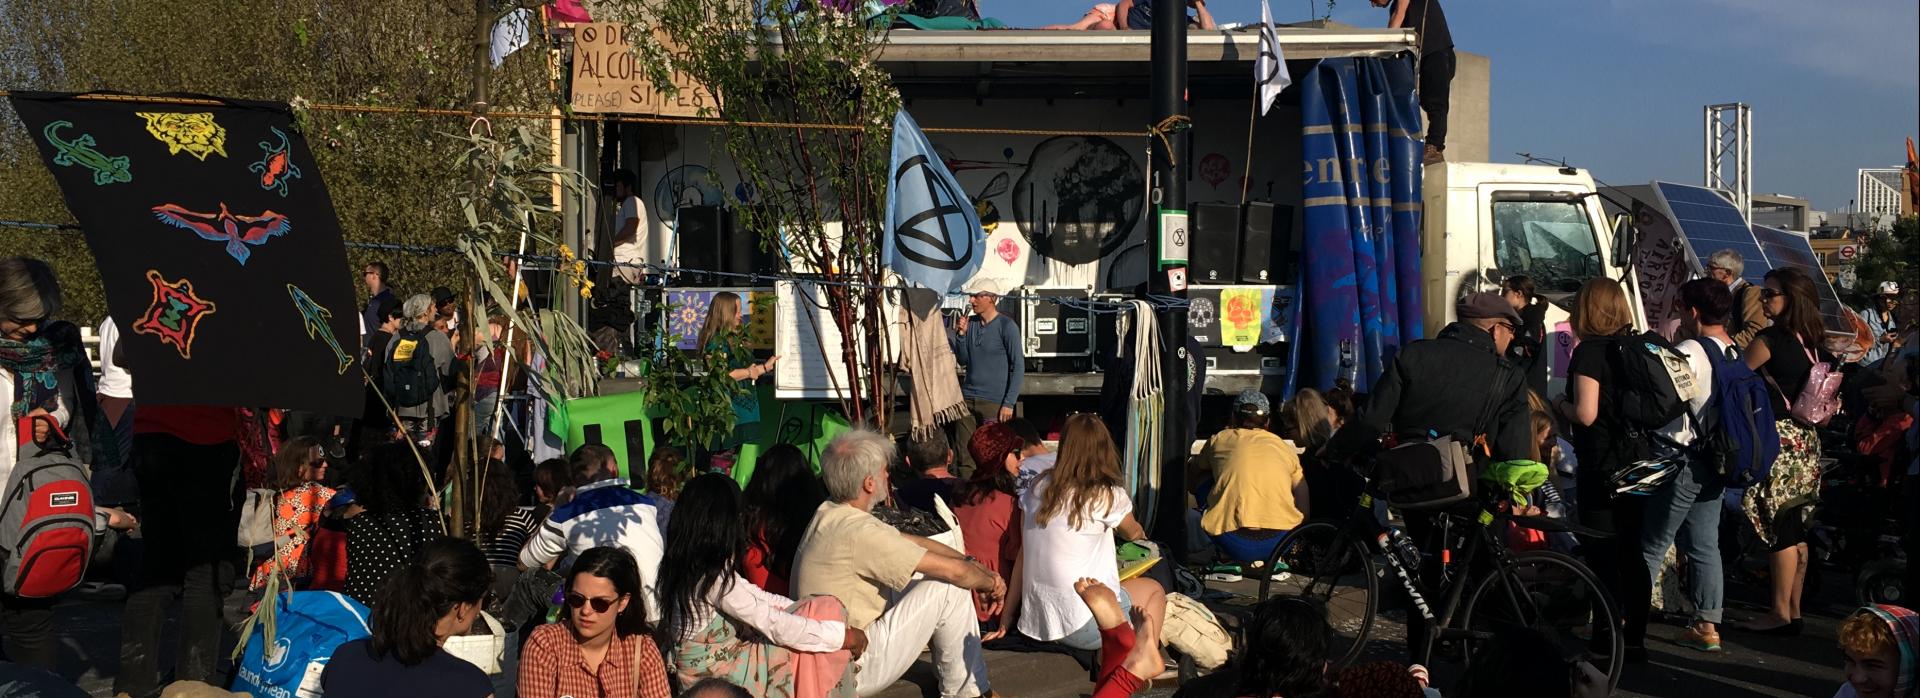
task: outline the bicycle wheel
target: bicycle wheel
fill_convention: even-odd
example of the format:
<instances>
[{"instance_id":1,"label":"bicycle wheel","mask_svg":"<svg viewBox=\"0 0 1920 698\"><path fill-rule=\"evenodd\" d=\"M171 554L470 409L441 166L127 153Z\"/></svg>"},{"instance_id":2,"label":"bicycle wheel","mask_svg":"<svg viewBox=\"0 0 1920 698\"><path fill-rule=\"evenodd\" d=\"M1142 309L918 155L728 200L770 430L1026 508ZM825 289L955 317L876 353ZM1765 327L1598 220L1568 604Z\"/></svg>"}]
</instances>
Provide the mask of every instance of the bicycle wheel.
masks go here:
<instances>
[{"instance_id":1,"label":"bicycle wheel","mask_svg":"<svg viewBox=\"0 0 1920 698\"><path fill-rule=\"evenodd\" d=\"M1609 693L1617 685L1624 659L1622 634L1611 630L1620 627L1621 619L1613 602L1591 570L1573 557L1548 550L1516 553L1512 564L1482 578L1468 599L1458 626L1478 635L1516 626L1537 630L1558 645L1560 656L1585 658L1608 675ZM1484 654L1486 639L1465 642L1463 655L1469 672L1476 653Z\"/></svg>"},{"instance_id":2,"label":"bicycle wheel","mask_svg":"<svg viewBox=\"0 0 1920 698\"><path fill-rule=\"evenodd\" d=\"M1314 599L1325 607L1334 633L1329 644L1329 658L1338 670L1358 657L1363 649L1375 617L1378 602L1376 568L1371 549L1361 540L1344 535L1338 526L1323 521L1303 525L1289 532L1277 545L1268 562L1268 569L1275 571L1259 583L1259 598L1264 601L1270 595L1291 595Z\"/></svg>"}]
</instances>

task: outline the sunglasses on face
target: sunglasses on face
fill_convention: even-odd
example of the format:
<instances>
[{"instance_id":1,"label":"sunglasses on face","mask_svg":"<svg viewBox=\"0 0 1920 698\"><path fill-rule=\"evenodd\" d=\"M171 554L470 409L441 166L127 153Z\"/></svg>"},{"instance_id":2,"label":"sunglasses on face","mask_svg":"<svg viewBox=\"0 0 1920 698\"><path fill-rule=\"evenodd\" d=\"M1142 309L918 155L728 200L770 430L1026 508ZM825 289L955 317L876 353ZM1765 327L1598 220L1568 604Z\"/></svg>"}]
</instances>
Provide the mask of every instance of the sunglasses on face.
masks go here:
<instances>
[{"instance_id":1,"label":"sunglasses on face","mask_svg":"<svg viewBox=\"0 0 1920 698\"><path fill-rule=\"evenodd\" d=\"M1764 299L1771 299L1777 297L1783 296L1785 292L1769 288L1762 288L1760 292Z\"/></svg>"},{"instance_id":2,"label":"sunglasses on face","mask_svg":"<svg viewBox=\"0 0 1920 698\"><path fill-rule=\"evenodd\" d=\"M613 604L617 602L620 598L589 598L578 594L568 593L565 598L566 605L573 609L579 609L590 604L595 613L606 613Z\"/></svg>"}]
</instances>

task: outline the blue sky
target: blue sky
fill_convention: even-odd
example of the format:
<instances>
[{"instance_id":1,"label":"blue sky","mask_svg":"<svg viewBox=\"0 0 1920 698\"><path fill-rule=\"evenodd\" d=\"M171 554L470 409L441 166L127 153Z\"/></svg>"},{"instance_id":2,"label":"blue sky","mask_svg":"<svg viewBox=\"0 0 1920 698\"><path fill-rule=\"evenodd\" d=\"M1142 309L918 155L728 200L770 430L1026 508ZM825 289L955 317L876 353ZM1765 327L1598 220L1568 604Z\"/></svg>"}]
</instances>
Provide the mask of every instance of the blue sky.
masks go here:
<instances>
[{"instance_id":1,"label":"blue sky","mask_svg":"<svg viewBox=\"0 0 1920 698\"><path fill-rule=\"evenodd\" d=\"M1702 107L1739 100L1753 107L1754 191L1807 196L1817 209L1838 213L1852 200L1857 168L1904 165L1904 139L1920 129L1920 4L1910 0L1592 0L1584 2L1537 0L1452 0L1444 3L1458 49L1491 57L1491 158L1515 162L1515 151L1562 158L1613 184L1643 183L1655 179L1698 184L1702 168ZM1073 0L979 0L983 13L1022 27L1073 21L1092 3ZM1363 0L1337 0L1331 18L1354 25L1381 26L1387 16ZM1259 0L1211 0L1208 5L1221 23L1259 20ZM1300 21L1326 11L1326 0L1272 0L1276 22Z\"/></svg>"}]
</instances>

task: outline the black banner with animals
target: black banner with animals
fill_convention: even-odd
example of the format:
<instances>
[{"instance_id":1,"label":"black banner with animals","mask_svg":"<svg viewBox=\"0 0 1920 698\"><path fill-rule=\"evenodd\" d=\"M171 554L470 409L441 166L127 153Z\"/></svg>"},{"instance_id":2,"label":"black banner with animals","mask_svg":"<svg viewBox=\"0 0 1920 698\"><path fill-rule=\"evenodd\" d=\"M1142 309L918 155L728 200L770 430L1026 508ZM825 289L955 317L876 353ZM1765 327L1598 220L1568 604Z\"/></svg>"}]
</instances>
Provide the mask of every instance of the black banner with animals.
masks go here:
<instances>
[{"instance_id":1,"label":"black banner with animals","mask_svg":"<svg viewBox=\"0 0 1920 698\"><path fill-rule=\"evenodd\" d=\"M14 92L11 100L81 227L97 265L140 403L298 408L339 415L357 414L364 400L358 358L358 313L338 220L314 159L286 104L222 99L217 106L94 99L67 94Z\"/></svg>"}]
</instances>

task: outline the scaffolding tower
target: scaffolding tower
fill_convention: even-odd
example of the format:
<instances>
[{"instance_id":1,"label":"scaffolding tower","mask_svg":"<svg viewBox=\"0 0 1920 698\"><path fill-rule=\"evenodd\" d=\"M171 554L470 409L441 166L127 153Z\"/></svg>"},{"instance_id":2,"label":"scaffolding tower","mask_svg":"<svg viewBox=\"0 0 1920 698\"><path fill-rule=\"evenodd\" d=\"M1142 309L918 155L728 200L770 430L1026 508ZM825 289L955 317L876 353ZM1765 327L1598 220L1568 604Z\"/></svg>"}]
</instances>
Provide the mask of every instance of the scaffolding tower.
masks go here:
<instances>
[{"instance_id":1,"label":"scaffolding tower","mask_svg":"<svg viewBox=\"0 0 1920 698\"><path fill-rule=\"evenodd\" d=\"M1751 107L1743 103L1708 105L1704 110L1704 186L1732 193L1735 204L1746 218L1751 219L1752 184L1751 149Z\"/></svg>"}]
</instances>

